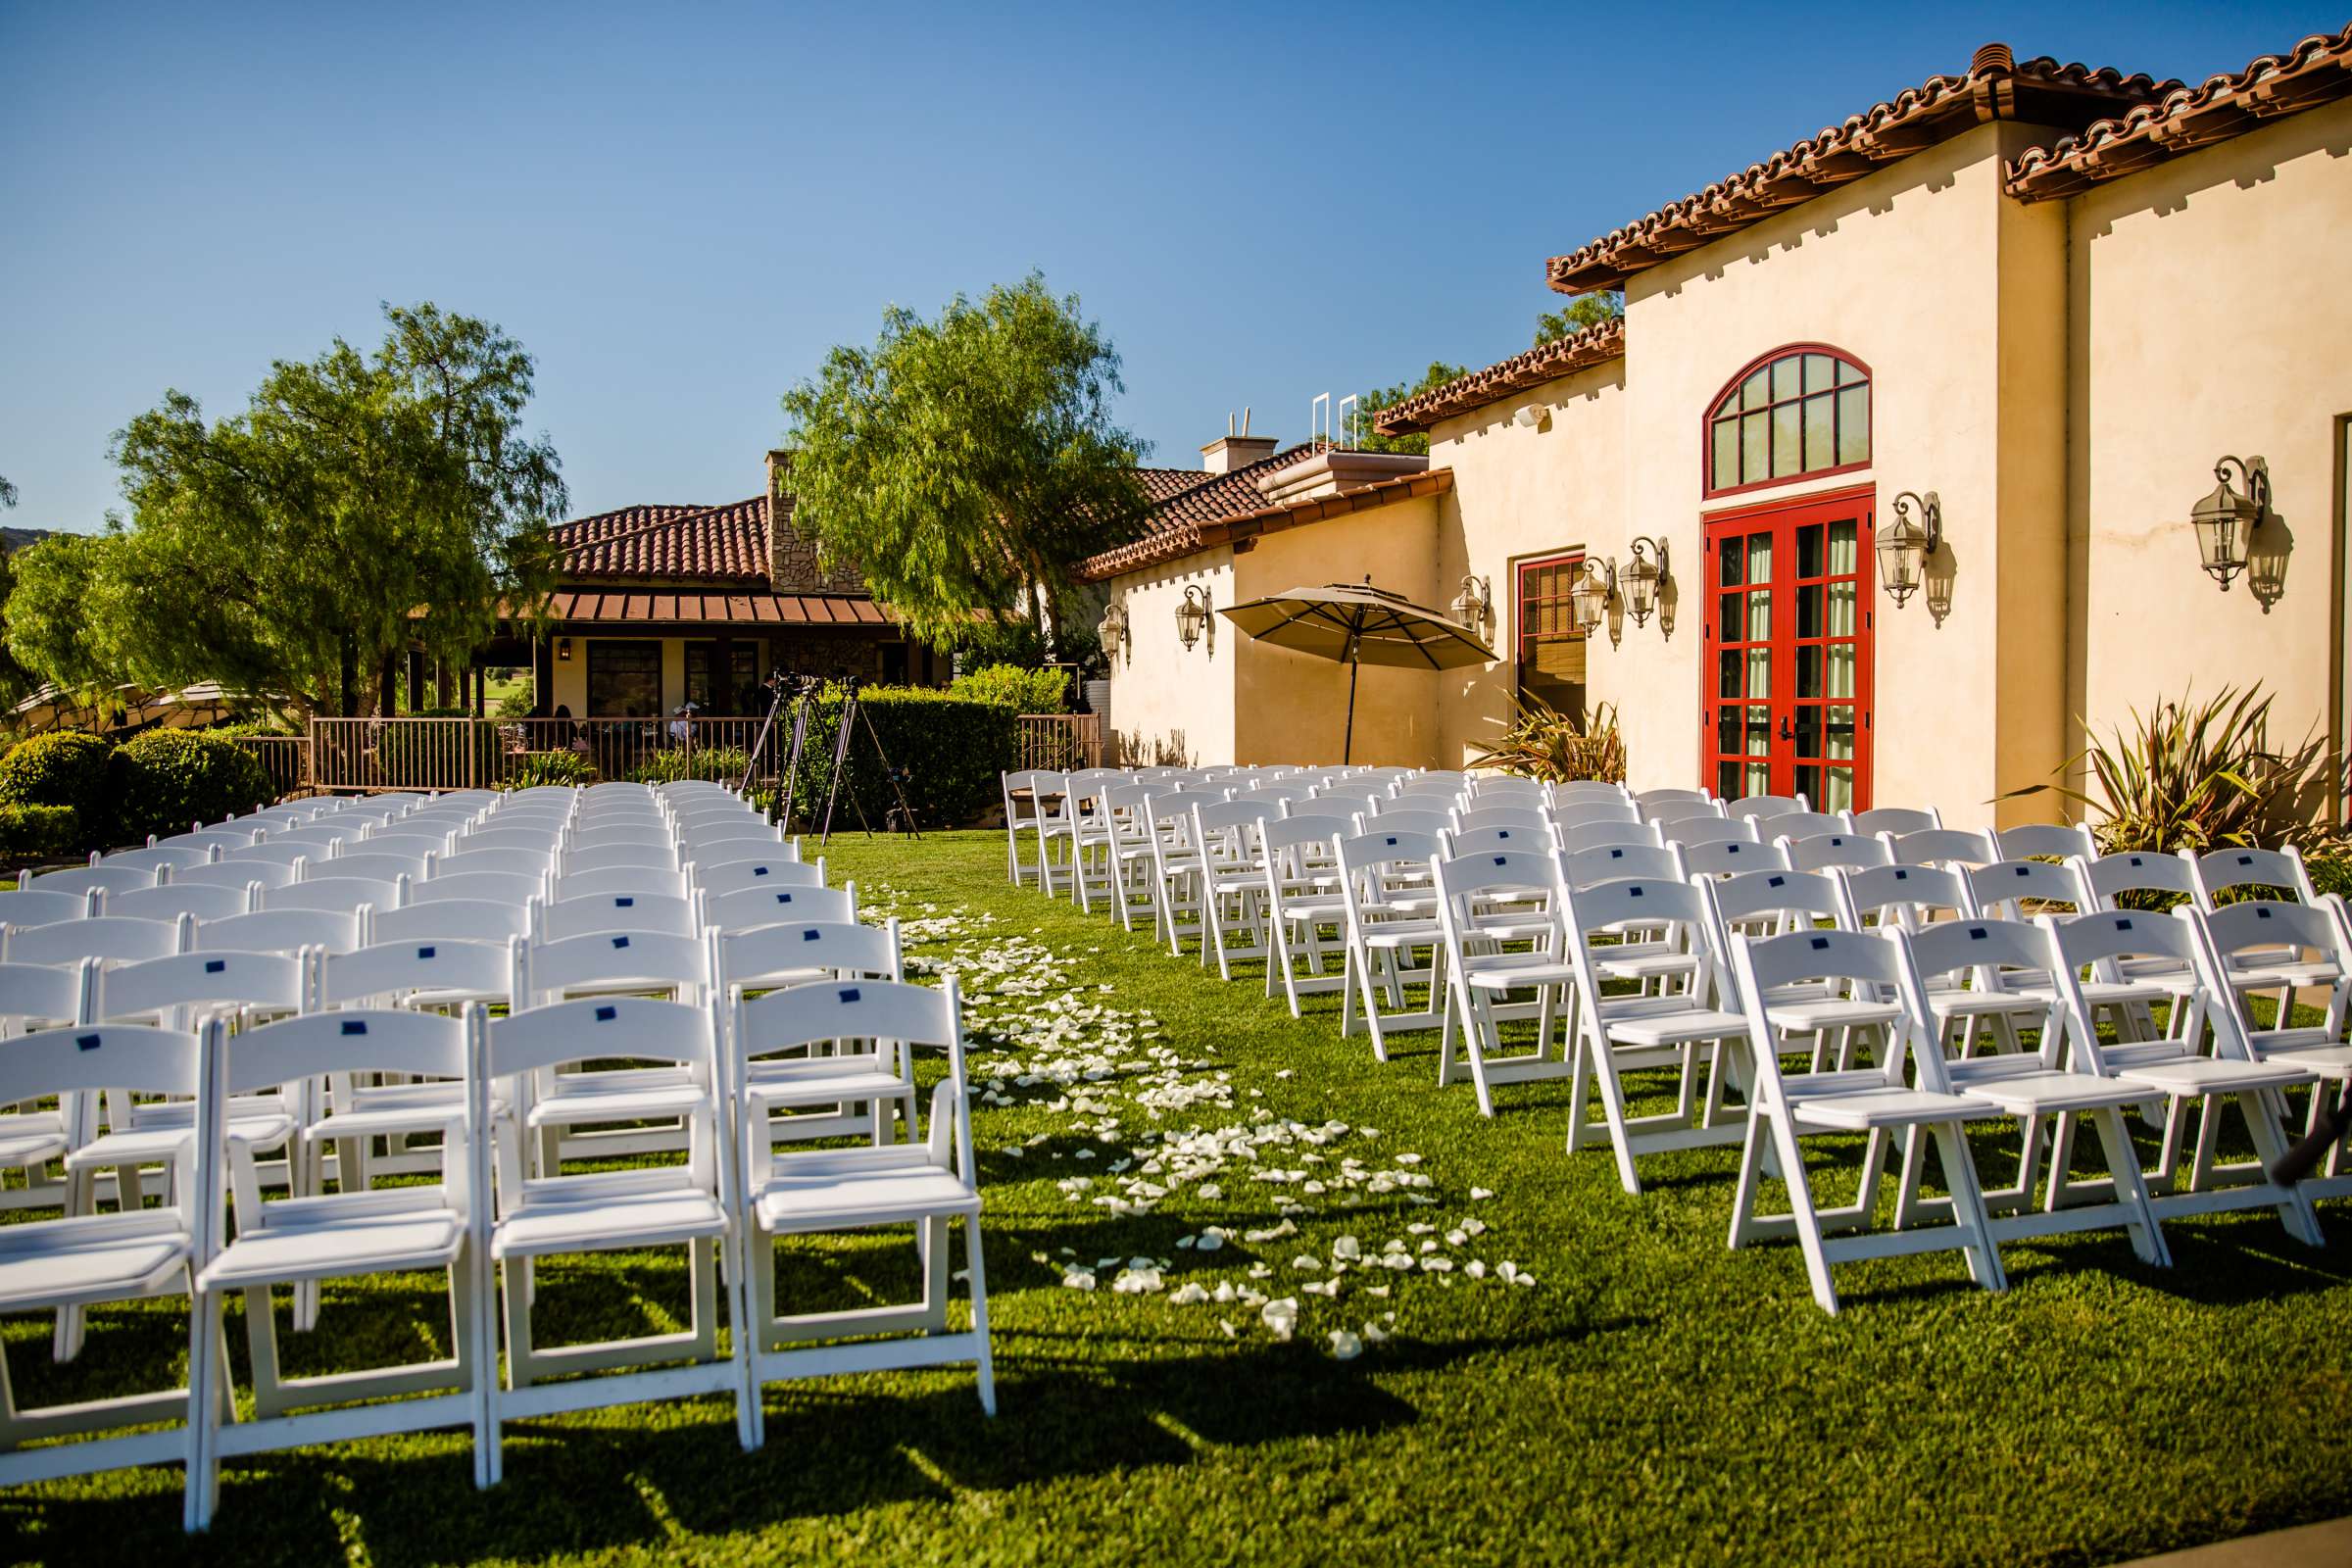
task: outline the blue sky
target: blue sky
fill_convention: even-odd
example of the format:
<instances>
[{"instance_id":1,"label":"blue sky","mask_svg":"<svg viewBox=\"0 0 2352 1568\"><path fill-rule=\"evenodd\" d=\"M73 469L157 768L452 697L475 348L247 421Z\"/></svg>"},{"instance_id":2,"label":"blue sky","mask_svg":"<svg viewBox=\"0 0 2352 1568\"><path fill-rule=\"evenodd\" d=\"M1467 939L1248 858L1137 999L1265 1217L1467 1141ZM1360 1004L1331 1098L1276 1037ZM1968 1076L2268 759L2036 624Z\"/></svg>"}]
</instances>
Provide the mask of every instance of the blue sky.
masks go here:
<instances>
[{"instance_id":1,"label":"blue sky","mask_svg":"<svg viewBox=\"0 0 2352 1568\"><path fill-rule=\"evenodd\" d=\"M2342 12L2305 5L1945 5L1800 13L1788 7L1333 6L1296 10L1157 6L200 7L0 6L0 468L24 493L14 524L93 528L119 500L107 437L173 386L221 415L237 409L273 358L310 358L337 334L372 346L379 301L431 301L504 324L538 360L533 423L554 435L578 513L647 501L720 503L758 492L761 455L783 428L776 398L836 341L871 339L886 302L925 310L1037 268L1104 323L1126 360L1122 416L1166 465L1183 466L1246 404L1262 433L1302 436L1310 398L1413 376L1435 357L1479 366L1527 346L1548 255L1570 248L1939 71L1960 71L1980 42L2192 80L2342 23Z\"/></svg>"}]
</instances>

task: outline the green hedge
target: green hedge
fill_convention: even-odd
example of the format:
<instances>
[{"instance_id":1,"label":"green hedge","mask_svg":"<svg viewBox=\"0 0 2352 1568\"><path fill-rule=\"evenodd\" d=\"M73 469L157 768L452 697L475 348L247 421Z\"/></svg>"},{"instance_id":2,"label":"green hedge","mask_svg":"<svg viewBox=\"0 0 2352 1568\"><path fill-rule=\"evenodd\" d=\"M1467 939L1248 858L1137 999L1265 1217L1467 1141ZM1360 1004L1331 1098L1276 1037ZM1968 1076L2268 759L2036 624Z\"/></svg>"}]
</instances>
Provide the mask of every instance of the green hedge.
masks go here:
<instances>
[{"instance_id":1,"label":"green hedge","mask_svg":"<svg viewBox=\"0 0 2352 1568\"><path fill-rule=\"evenodd\" d=\"M26 864L74 858L79 846L76 808L71 806L0 805L0 867L13 871Z\"/></svg>"},{"instance_id":2,"label":"green hedge","mask_svg":"<svg viewBox=\"0 0 2352 1568\"><path fill-rule=\"evenodd\" d=\"M205 731L156 728L135 736L113 753L112 769L117 837L135 845L150 835L164 836L187 831L193 823L210 823L270 804L275 794L263 762L232 740Z\"/></svg>"},{"instance_id":3,"label":"green hedge","mask_svg":"<svg viewBox=\"0 0 2352 1568\"><path fill-rule=\"evenodd\" d=\"M500 780L496 787L504 792L552 785L587 785L598 781L599 773L590 759L580 754L567 751L536 754L508 776Z\"/></svg>"},{"instance_id":4,"label":"green hedge","mask_svg":"<svg viewBox=\"0 0 2352 1568\"><path fill-rule=\"evenodd\" d=\"M1060 668L1042 669L999 662L956 677L951 688L953 694L1010 708L1016 713L1060 713L1069 710L1070 687L1068 670Z\"/></svg>"},{"instance_id":5,"label":"green hedge","mask_svg":"<svg viewBox=\"0 0 2352 1568\"><path fill-rule=\"evenodd\" d=\"M630 782L659 784L691 779L733 783L742 777L749 765L749 755L745 747L698 747L690 753L681 748L659 752L627 775Z\"/></svg>"},{"instance_id":6,"label":"green hedge","mask_svg":"<svg viewBox=\"0 0 2352 1568\"><path fill-rule=\"evenodd\" d=\"M114 831L113 794L109 774L114 743L84 732L63 730L32 736L0 758L0 805L71 808L74 813L73 839L75 847L101 847Z\"/></svg>"},{"instance_id":7,"label":"green hedge","mask_svg":"<svg viewBox=\"0 0 2352 1568\"><path fill-rule=\"evenodd\" d=\"M834 828L857 827L858 814L848 796L853 788L875 831L882 831L897 801L875 748L876 737L908 797L922 830L966 826L1002 801L1000 776L1017 758L1016 726L1011 709L951 692L925 688L871 688L860 694L859 710L873 724L870 735L863 720L855 726L843 795L835 813ZM796 819L805 824L821 820L843 703L839 689L827 689L811 711L794 797ZM772 746L789 747L788 709Z\"/></svg>"}]
</instances>

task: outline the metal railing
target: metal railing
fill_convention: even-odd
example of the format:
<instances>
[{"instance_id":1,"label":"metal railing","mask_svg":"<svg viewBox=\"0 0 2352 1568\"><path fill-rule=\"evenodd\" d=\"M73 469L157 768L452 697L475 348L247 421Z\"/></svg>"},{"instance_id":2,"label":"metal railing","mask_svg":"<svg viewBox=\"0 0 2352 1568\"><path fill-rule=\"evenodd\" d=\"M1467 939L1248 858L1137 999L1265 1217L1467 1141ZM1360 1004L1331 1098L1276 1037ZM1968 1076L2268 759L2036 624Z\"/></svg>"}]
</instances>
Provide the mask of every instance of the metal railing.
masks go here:
<instances>
[{"instance_id":1,"label":"metal railing","mask_svg":"<svg viewBox=\"0 0 2352 1568\"><path fill-rule=\"evenodd\" d=\"M340 793L499 787L557 757L573 758L603 780L740 777L760 724L760 717L664 717L661 718L313 718L308 736L288 738L282 745L303 750L302 770L285 774L309 789ZM773 755L762 759L762 776L775 770ZM269 757L273 782L280 779L278 759Z\"/></svg>"},{"instance_id":2,"label":"metal railing","mask_svg":"<svg viewBox=\"0 0 2352 1568\"><path fill-rule=\"evenodd\" d=\"M1018 769L1066 771L1102 765L1103 741L1102 720L1099 714L1021 714L1016 721Z\"/></svg>"},{"instance_id":3,"label":"metal railing","mask_svg":"<svg viewBox=\"0 0 2352 1568\"><path fill-rule=\"evenodd\" d=\"M273 800L281 800L311 791L310 769L311 746L307 736L250 736L238 738L234 744L260 760L270 782Z\"/></svg>"}]
</instances>

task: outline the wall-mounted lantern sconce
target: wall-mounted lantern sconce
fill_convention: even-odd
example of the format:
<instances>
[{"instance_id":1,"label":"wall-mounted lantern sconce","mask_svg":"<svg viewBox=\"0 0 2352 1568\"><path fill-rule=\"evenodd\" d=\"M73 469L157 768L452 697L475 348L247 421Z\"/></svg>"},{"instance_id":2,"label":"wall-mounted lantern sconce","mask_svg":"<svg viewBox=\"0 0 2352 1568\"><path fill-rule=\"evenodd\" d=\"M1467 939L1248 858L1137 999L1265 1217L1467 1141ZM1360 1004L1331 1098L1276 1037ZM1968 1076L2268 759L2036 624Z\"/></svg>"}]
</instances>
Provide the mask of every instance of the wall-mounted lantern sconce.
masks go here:
<instances>
[{"instance_id":1,"label":"wall-mounted lantern sconce","mask_svg":"<svg viewBox=\"0 0 2352 1568\"><path fill-rule=\"evenodd\" d=\"M556 658L561 662L569 662L572 657L572 642L569 637L556 639Z\"/></svg>"},{"instance_id":2,"label":"wall-mounted lantern sconce","mask_svg":"<svg viewBox=\"0 0 2352 1568\"><path fill-rule=\"evenodd\" d=\"M1128 613L1122 600L1112 600L1106 605L1098 626L1099 640L1106 661L1117 659L1123 646L1126 646L1129 627Z\"/></svg>"},{"instance_id":3,"label":"wall-mounted lantern sconce","mask_svg":"<svg viewBox=\"0 0 2352 1568\"><path fill-rule=\"evenodd\" d=\"M1176 607L1175 613L1181 646L1189 652L1200 642L1205 629L1210 626L1210 597L1206 588L1197 585L1187 585L1181 603ZM1213 652L1213 632L1210 645Z\"/></svg>"},{"instance_id":4,"label":"wall-mounted lantern sconce","mask_svg":"<svg viewBox=\"0 0 2352 1568\"><path fill-rule=\"evenodd\" d=\"M1600 625L1610 600L1616 593L1617 578L1614 558L1600 559L1586 558L1569 596L1574 624L1579 633L1589 635Z\"/></svg>"},{"instance_id":5,"label":"wall-mounted lantern sconce","mask_svg":"<svg viewBox=\"0 0 2352 1568\"><path fill-rule=\"evenodd\" d=\"M1942 540L1939 500L1936 492L1921 494L1906 491L1897 495L1892 503L1895 524L1880 533L1875 545L1881 584L1899 608L1923 583L1927 560L1936 552ZM1915 521L1911 515L1914 503L1919 508L1920 519Z\"/></svg>"},{"instance_id":6,"label":"wall-mounted lantern sconce","mask_svg":"<svg viewBox=\"0 0 2352 1568\"><path fill-rule=\"evenodd\" d=\"M1467 573L1461 580L1461 589L1450 605L1450 611L1456 622L1465 626L1481 637L1487 636L1494 617L1490 579Z\"/></svg>"},{"instance_id":7,"label":"wall-mounted lantern sconce","mask_svg":"<svg viewBox=\"0 0 2352 1568\"><path fill-rule=\"evenodd\" d=\"M1664 541L1642 535L1631 543L1629 561L1620 577L1627 609L1638 626L1643 625L1657 605L1661 587L1671 574L1668 548Z\"/></svg>"},{"instance_id":8,"label":"wall-mounted lantern sconce","mask_svg":"<svg viewBox=\"0 0 2352 1568\"><path fill-rule=\"evenodd\" d=\"M2269 514L2272 494L2266 460L2258 455L2247 460L2226 455L2214 467L2218 488L2194 506L2189 518L2196 532L2202 566L2227 591L2233 577L2247 566L2252 535ZM2246 494L2241 494L2230 484L2230 466L2236 465L2246 482Z\"/></svg>"}]
</instances>

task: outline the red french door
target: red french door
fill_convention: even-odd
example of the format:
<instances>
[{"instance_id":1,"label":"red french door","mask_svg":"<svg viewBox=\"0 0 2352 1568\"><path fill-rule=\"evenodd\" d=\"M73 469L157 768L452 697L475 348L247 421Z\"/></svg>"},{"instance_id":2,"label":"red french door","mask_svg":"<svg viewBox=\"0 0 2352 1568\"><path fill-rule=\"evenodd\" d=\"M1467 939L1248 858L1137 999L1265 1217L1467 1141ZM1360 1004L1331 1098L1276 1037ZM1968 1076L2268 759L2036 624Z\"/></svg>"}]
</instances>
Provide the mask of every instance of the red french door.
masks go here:
<instances>
[{"instance_id":1,"label":"red french door","mask_svg":"<svg viewBox=\"0 0 2352 1568\"><path fill-rule=\"evenodd\" d=\"M1874 629L1872 537L1875 491L1864 488L1707 516L1703 725L1704 784L1722 796L1804 793L1819 811L1870 807Z\"/></svg>"}]
</instances>

